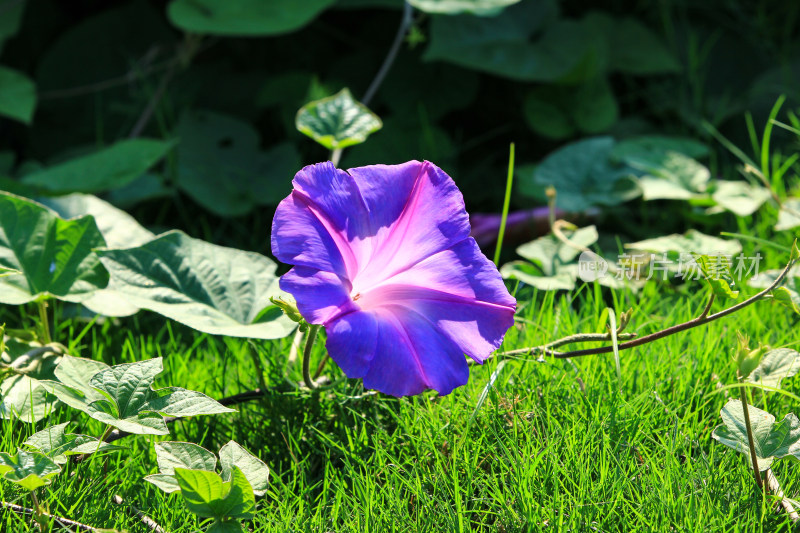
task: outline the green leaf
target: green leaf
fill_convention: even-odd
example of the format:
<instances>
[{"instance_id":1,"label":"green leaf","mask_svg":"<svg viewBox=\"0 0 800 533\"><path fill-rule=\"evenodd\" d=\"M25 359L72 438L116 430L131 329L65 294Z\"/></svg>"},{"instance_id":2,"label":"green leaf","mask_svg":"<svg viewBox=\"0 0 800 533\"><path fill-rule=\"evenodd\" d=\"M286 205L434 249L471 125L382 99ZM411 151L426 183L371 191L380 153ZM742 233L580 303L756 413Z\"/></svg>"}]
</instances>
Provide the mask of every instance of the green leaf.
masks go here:
<instances>
[{"instance_id":1,"label":"green leaf","mask_svg":"<svg viewBox=\"0 0 800 533\"><path fill-rule=\"evenodd\" d=\"M235 466L232 469L232 477L230 482L224 482L217 473L200 470L192 470L181 468L175 468L174 472L187 508L197 516L214 518L221 520L228 518L251 518L255 507L255 501L252 489L239 468Z\"/></svg>"},{"instance_id":2,"label":"green leaf","mask_svg":"<svg viewBox=\"0 0 800 533\"><path fill-rule=\"evenodd\" d=\"M70 195L38 199L42 204L52 209L62 218L66 219L91 215L104 238L106 245L110 247L129 246L138 246L154 238L154 234L140 225L133 217L124 211L93 195L76 193Z\"/></svg>"},{"instance_id":3,"label":"green leaf","mask_svg":"<svg viewBox=\"0 0 800 533\"><path fill-rule=\"evenodd\" d=\"M800 369L800 355L797 351L786 348L772 349L764 355L759 364L745 380L751 383L755 383L775 388L781 388L781 380L794 376Z\"/></svg>"},{"instance_id":4,"label":"green leaf","mask_svg":"<svg viewBox=\"0 0 800 533\"><path fill-rule=\"evenodd\" d=\"M51 478L61 472L61 468L47 457L41 454L18 449L14 456L4 452L0 452L0 474L8 481L18 484L27 490L31 491L50 483Z\"/></svg>"},{"instance_id":5,"label":"green leaf","mask_svg":"<svg viewBox=\"0 0 800 533\"><path fill-rule=\"evenodd\" d=\"M586 248L597 242L598 234L594 225L572 231L564 231L564 235L576 246L569 246L553 235L544 236L518 247L516 251L521 256L531 262L514 261L503 265L500 270L501 275L505 278L517 279L541 290L572 290L578 277L578 266L575 261L581 252L580 248Z\"/></svg>"},{"instance_id":6,"label":"green leaf","mask_svg":"<svg viewBox=\"0 0 800 533\"><path fill-rule=\"evenodd\" d=\"M0 66L0 116L4 116L27 124L31 123L36 105L36 87L33 81L23 74L15 70ZM6 16L2 15L0 20Z\"/></svg>"},{"instance_id":7,"label":"green leaf","mask_svg":"<svg viewBox=\"0 0 800 533\"><path fill-rule=\"evenodd\" d=\"M708 168L693 159L679 152L667 151L666 152L646 154L642 153L637 155L629 154L622 158L623 162L642 174L638 180L638 184L642 191L644 200L665 199L691 199L704 192L711 176Z\"/></svg>"},{"instance_id":8,"label":"green leaf","mask_svg":"<svg viewBox=\"0 0 800 533\"><path fill-rule=\"evenodd\" d=\"M678 259L681 254L715 255L720 254L734 256L742 251L741 243L736 240L722 239L702 233L692 229L683 234L674 234L625 244L626 249L666 254L673 259Z\"/></svg>"},{"instance_id":9,"label":"green leaf","mask_svg":"<svg viewBox=\"0 0 800 533\"><path fill-rule=\"evenodd\" d=\"M231 36L264 36L285 33L299 29L307 24L325 9L333 4L336 0L304 0L301 4L291 0L226 0L222 2L215 0L173 0L168 7L167 13L170 20L177 27L187 32L205 34Z\"/></svg>"},{"instance_id":10,"label":"green leaf","mask_svg":"<svg viewBox=\"0 0 800 533\"><path fill-rule=\"evenodd\" d=\"M237 216L246 214L259 205L275 205L291 191L291 179L300 165L300 158L293 144L287 143L279 144L266 151L261 151L259 134L253 126L234 117L206 111L194 111L183 115L176 131L181 140L177 151L178 165L177 186L202 206L219 216Z\"/></svg>"},{"instance_id":11,"label":"green leaf","mask_svg":"<svg viewBox=\"0 0 800 533\"><path fill-rule=\"evenodd\" d=\"M369 135L381 129L382 125L381 119L365 106L354 99L349 90L345 88L335 95L308 103L298 110L295 122L297 129L328 149L339 149L359 144L365 141Z\"/></svg>"},{"instance_id":12,"label":"green leaf","mask_svg":"<svg viewBox=\"0 0 800 533\"><path fill-rule=\"evenodd\" d=\"M66 426L71 422L67 422L49 427L30 436L24 444L43 454L57 464L62 465L66 463L69 455L90 454L98 452L119 450L123 448L103 442L95 438L85 435L70 433L66 433Z\"/></svg>"},{"instance_id":13,"label":"green leaf","mask_svg":"<svg viewBox=\"0 0 800 533\"><path fill-rule=\"evenodd\" d=\"M797 306L800 306L800 266L795 266L790 269L785 279L783 287L787 293L792 303ZM762 289L769 287L778 277L783 269L777 269L760 272L748 281L748 285L755 288ZM777 296L782 300L786 295ZM775 297L776 291L772 291L773 297Z\"/></svg>"},{"instance_id":14,"label":"green leaf","mask_svg":"<svg viewBox=\"0 0 800 533\"><path fill-rule=\"evenodd\" d=\"M747 405L752 429L757 462L759 470L763 471L770 467L774 460L786 457L793 457L796 461L800 459L800 420L792 413L786 415L781 422L776 423L774 417L767 412L753 406ZM746 455L750 464L750 455L745 421L742 406L740 400L730 400L723 408L720 413L724 423L713 430L712 437L721 443Z\"/></svg>"},{"instance_id":15,"label":"green leaf","mask_svg":"<svg viewBox=\"0 0 800 533\"><path fill-rule=\"evenodd\" d=\"M167 389L159 389L159 393L166 391L166 394L153 398L149 399L146 404L146 409L165 415L179 417L186 417L205 414L218 414L234 412L234 410L226 407L206 395L199 392L174 387Z\"/></svg>"},{"instance_id":16,"label":"green leaf","mask_svg":"<svg viewBox=\"0 0 800 533\"><path fill-rule=\"evenodd\" d=\"M783 202L778 215L778 220L774 228L777 231L782 231L791 229L800 226L800 198L789 198Z\"/></svg>"},{"instance_id":17,"label":"green leaf","mask_svg":"<svg viewBox=\"0 0 800 533\"><path fill-rule=\"evenodd\" d=\"M760 206L770 198L770 193L766 188L759 186L755 186L743 181L732 181L718 180L714 182L716 188L711 197L717 204L739 216L748 216L755 212ZM800 225L800 219L797 224Z\"/></svg>"},{"instance_id":18,"label":"green leaf","mask_svg":"<svg viewBox=\"0 0 800 533\"><path fill-rule=\"evenodd\" d=\"M174 473L175 467L196 470L203 470L212 472L216 469L217 460L213 453L195 444L184 442L161 442L154 445L160 474L146 476L144 479L168 493L179 491L180 487Z\"/></svg>"},{"instance_id":19,"label":"green leaf","mask_svg":"<svg viewBox=\"0 0 800 533\"><path fill-rule=\"evenodd\" d=\"M265 463L235 442L231 440L221 448L219 453L223 480L229 481L231 478L233 467L238 467L247 479L252 488L253 492L256 496L263 496L269 485L269 469Z\"/></svg>"},{"instance_id":20,"label":"green leaf","mask_svg":"<svg viewBox=\"0 0 800 533\"><path fill-rule=\"evenodd\" d=\"M137 248L101 250L97 252L112 275L111 288L128 298L136 306L154 311L198 330L213 334L266 339L285 337L296 326L268 299L279 294L275 262L259 254L218 246L187 236L181 232L174 231L166 233Z\"/></svg>"},{"instance_id":21,"label":"green leaf","mask_svg":"<svg viewBox=\"0 0 800 533\"><path fill-rule=\"evenodd\" d=\"M49 296L72 302L79 302L87 298L95 291L106 286L108 282L108 274L92 250L106 245L104 240L91 216L68 220L61 219L54 212L35 202L0 191L0 266L17 270L23 273L0 278L0 302L18 305Z\"/></svg>"},{"instance_id":22,"label":"green leaf","mask_svg":"<svg viewBox=\"0 0 800 533\"><path fill-rule=\"evenodd\" d=\"M550 155L538 166L522 166L517 169L517 184L521 193L529 197L540 198L547 186L554 186L557 192L556 205L560 208L570 212L579 212L598 205L616 205L636 197L640 194L626 169L613 167L609 161L609 155L614 145L614 140L610 137L596 137L575 142L567 145Z\"/></svg>"},{"instance_id":23,"label":"green leaf","mask_svg":"<svg viewBox=\"0 0 800 533\"><path fill-rule=\"evenodd\" d=\"M47 390L42 383L23 374L5 378L0 384L0 419L18 419L26 423L34 423L44 418L53 410L54 399L48 395Z\"/></svg>"},{"instance_id":24,"label":"green leaf","mask_svg":"<svg viewBox=\"0 0 800 533\"><path fill-rule=\"evenodd\" d=\"M604 42L598 43L593 32L580 22L557 18L557 4L551 1L521 2L506 9L496 17L480 18L470 15L434 16L430 28L430 44L422 58L427 61L444 61L467 68L522 81L552 82L558 80L580 81L594 77L602 72Z\"/></svg>"},{"instance_id":25,"label":"green leaf","mask_svg":"<svg viewBox=\"0 0 800 533\"><path fill-rule=\"evenodd\" d=\"M788 308L796 314L800 314L800 308L797 303L797 293L794 293L785 287L778 287L771 292L772 299L782 305Z\"/></svg>"},{"instance_id":26,"label":"green leaf","mask_svg":"<svg viewBox=\"0 0 800 533\"><path fill-rule=\"evenodd\" d=\"M708 255L700 255L695 257L695 259L713 292L717 297L724 298L736 298L740 291L735 291L730 287L735 284L731 274L730 264L728 259L721 255L710 256Z\"/></svg>"},{"instance_id":27,"label":"green leaf","mask_svg":"<svg viewBox=\"0 0 800 533\"><path fill-rule=\"evenodd\" d=\"M574 262L581 252L580 247L586 248L597 242L599 236L596 227L592 225L572 232L568 231L563 232L570 242L575 244L575 246L568 245L552 235L539 238L531 242L522 245L517 248L517 253L524 258L539 265L545 274L550 275L556 273L559 265Z\"/></svg>"},{"instance_id":28,"label":"green leaf","mask_svg":"<svg viewBox=\"0 0 800 533\"><path fill-rule=\"evenodd\" d=\"M102 422L129 433L165 435L169 433L161 413L176 413L180 416L223 413L232 411L210 398L197 392L174 388L152 390L152 383L163 368L161 358L109 367L85 360L65 356L56 369L56 375L63 382L43 382L60 400ZM75 375L84 367L86 371L79 377Z\"/></svg>"},{"instance_id":29,"label":"green leaf","mask_svg":"<svg viewBox=\"0 0 800 533\"><path fill-rule=\"evenodd\" d=\"M117 188L132 182L165 156L174 146L174 142L140 138L119 141L94 153L71 160L24 176L21 181L26 185L39 187L53 194L62 194L74 192L94 193Z\"/></svg>"},{"instance_id":30,"label":"green leaf","mask_svg":"<svg viewBox=\"0 0 800 533\"><path fill-rule=\"evenodd\" d=\"M680 72L681 66L674 54L666 47L658 36L651 30L634 18L611 16L605 13L593 12L586 17L586 24L599 29L608 41L609 51L609 69L633 75L643 75L664 74Z\"/></svg>"},{"instance_id":31,"label":"green leaf","mask_svg":"<svg viewBox=\"0 0 800 533\"><path fill-rule=\"evenodd\" d=\"M485 16L493 16L498 14L506 7L520 2L520 0L408 0L408 3L421 11L432 14L438 14L451 15L463 13L470 13L474 15Z\"/></svg>"},{"instance_id":32,"label":"green leaf","mask_svg":"<svg viewBox=\"0 0 800 533\"><path fill-rule=\"evenodd\" d=\"M108 246L112 247L121 246L137 246L155 238L152 233L140 225L132 216L95 196L76 193L71 195L58 197L41 199L42 203L56 211L62 218L70 218L85 215L92 215ZM110 283L106 288L95 291L85 300L80 303L95 313L109 316L127 316L138 312L139 308L131 304L129 300L115 291Z\"/></svg>"},{"instance_id":33,"label":"green leaf","mask_svg":"<svg viewBox=\"0 0 800 533\"><path fill-rule=\"evenodd\" d=\"M212 524L206 532L207 533L243 533L247 532L237 520L230 520L228 521L216 521L212 523Z\"/></svg>"},{"instance_id":34,"label":"green leaf","mask_svg":"<svg viewBox=\"0 0 800 533\"><path fill-rule=\"evenodd\" d=\"M531 90L525 100L523 107L524 118L533 131L548 138L561 139L572 136L576 130L587 134L597 134L610 128L618 119L618 106L608 81L605 77L600 76L575 86L565 86L545 85Z\"/></svg>"}]
</instances>

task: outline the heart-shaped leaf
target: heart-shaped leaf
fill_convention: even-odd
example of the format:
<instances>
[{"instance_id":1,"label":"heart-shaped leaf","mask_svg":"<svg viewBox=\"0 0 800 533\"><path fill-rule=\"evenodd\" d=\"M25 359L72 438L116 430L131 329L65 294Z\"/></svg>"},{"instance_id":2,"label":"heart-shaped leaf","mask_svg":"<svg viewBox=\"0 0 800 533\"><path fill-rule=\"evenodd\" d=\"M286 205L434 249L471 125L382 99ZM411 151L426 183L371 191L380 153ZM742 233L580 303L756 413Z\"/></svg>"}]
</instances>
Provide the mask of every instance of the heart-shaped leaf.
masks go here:
<instances>
[{"instance_id":1,"label":"heart-shaped leaf","mask_svg":"<svg viewBox=\"0 0 800 533\"><path fill-rule=\"evenodd\" d=\"M557 3L548 0L533 2L521 2L506 9L498 15L490 18L480 18L469 15L433 16L430 28L430 43L423 57L426 61L445 61L465 68L478 70L517 80L547 82L568 79L573 83L594 77L599 74L603 61L601 57L604 43L598 43L592 30L581 22L557 18Z\"/></svg>"},{"instance_id":2,"label":"heart-shaped leaf","mask_svg":"<svg viewBox=\"0 0 800 533\"><path fill-rule=\"evenodd\" d=\"M176 467L174 472L187 508L196 515L221 520L233 518L247 519L252 517L255 506L255 501L253 491L244 475L238 467L232 466L231 482L224 482L217 473L203 470L192 470Z\"/></svg>"},{"instance_id":3,"label":"heart-shaped leaf","mask_svg":"<svg viewBox=\"0 0 800 533\"><path fill-rule=\"evenodd\" d=\"M304 0L301 4L291 0L226 0L222 2L214 0L173 0L168 7L167 14L173 24L186 32L204 34L231 36L264 36L285 33L299 29L315 18L318 14L335 2L335 0Z\"/></svg>"},{"instance_id":4,"label":"heart-shaped leaf","mask_svg":"<svg viewBox=\"0 0 800 533\"><path fill-rule=\"evenodd\" d=\"M746 381L763 385L775 388L780 388L782 380L796 375L800 368L800 353L794 350L785 348L771 350L764 355L759 364L747 378Z\"/></svg>"},{"instance_id":5,"label":"heart-shaped leaf","mask_svg":"<svg viewBox=\"0 0 800 533\"><path fill-rule=\"evenodd\" d=\"M63 194L75 192L94 193L114 189L127 184L136 179L166 155L174 146L175 142L140 138L119 141L94 153L64 162L24 176L21 182L26 185L39 187L52 194Z\"/></svg>"},{"instance_id":6,"label":"heart-shaped leaf","mask_svg":"<svg viewBox=\"0 0 800 533\"><path fill-rule=\"evenodd\" d=\"M1 52L5 40L16 35L19 29L26 3L26 0L7 0L0 2L0 6L4 10L3 15L0 19L0 50Z\"/></svg>"},{"instance_id":7,"label":"heart-shaped leaf","mask_svg":"<svg viewBox=\"0 0 800 533\"><path fill-rule=\"evenodd\" d=\"M266 339L283 337L289 334L296 325L268 300L279 293L275 262L259 254L218 246L187 236L181 232L171 231L137 248L101 250L97 251L112 277L111 288L128 299L133 305L154 311L198 330L213 334Z\"/></svg>"},{"instance_id":8,"label":"heart-shaped leaf","mask_svg":"<svg viewBox=\"0 0 800 533\"><path fill-rule=\"evenodd\" d=\"M777 231L788 230L800 226L800 198L789 198L783 202L778 216L778 220L774 228Z\"/></svg>"},{"instance_id":9,"label":"heart-shaped leaf","mask_svg":"<svg viewBox=\"0 0 800 533\"><path fill-rule=\"evenodd\" d=\"M186 112L181 119L176 132L181 141L177 150L178 167L177 186L206 209L221 216L237 216L246 214L259 205L276 205L291 191L291 179L300 164L300 158L293 144L287 143L279 144L266 151L261 150L258 131L250 124L231 116L205 111Z\"/></svg>"},{"instance_id":10,"label":"heart-shaped leaf","mask_svg":"<svg viewBox=\"0 0 800 533\"><path fill-rule=\"evenodd\" d=\"M57 464L62 465L66 463L69 455L90 454L97 452L120 450L120 447L100 441L95 438L85 435L70 433L66 433L66 427L70 422L48 427L30 436L24 444L49 458Z\"/></svg>"},{"instance_id":11,"label":"heart-shaped leaf","mask_svg":"<svg viewBox=\"0 0 800 533\"><path fill-rule=\"evenodd\" d=\"M623 162L642 175L637 182L642 191L644 200L665 199L691 199L704 192L710 177L709 169L697 161L679 152L667 151L662 153L628 155L623 158Z\"/></svg>"},{"instance_id":12,"label":"heart-shaped leaf","mask_svg":"<svg viewBox=\"0 0 800 533\"><path fill-rule=\"evenodd\" d=\"M18 450L14 456L4 452L0 452L0 474L6 480L17 484L30 491L34 490L49 483L52 477L61 472L61 467L42 454Z\"/></svg>"},{"instance_id":13,"label":"heart-shaped leaf","mask_svg":"<svg viewBox=\"0 0 800 533\"><path fill-rule=\"evenodd\" d=\"M0 115L28 124L32 122L33 115L36 105L36 87L33 81L23 74L15 70L0 66ZM1 18L7 17L4 13Z\"/></svg>"},{"instance_id":14,"label":"heart-shaped leaf","mask_svg":"<svg viewBox=\"0 0 800 533\"><path fill-rule=\"evenodd\" d=\"M365 141L369 135L381 129L382 125L380 118L362 104L353 98L349 89L345 88L335 95L308 103L299 110L296 117L296 125L297 129L328 149L339 149L359 144Z\"/></svg>"},{"instance_id":15,"label":"heart-shaped leaf","mask_svg":"<svg viewBox=\"0 0 800 533\"><path fill-rule=\"evenodd\" d=\"M217 464L217 459L213 453L195 444L186 442L161 442L154 445L160 474L148 475L144 479L168 493L179 491L180 487L175 476L175 468L181 468L214 472Z\"/></svg>"},{"instance_id":16,"label":"heart-shaped leaf","mask_svg":"<svg viewBox=\"0 0 800 533\"><path fill-rule=\"evenodd\" d=\"M73 302L79 302L86 299L95 291L106 286L108 282L108 274L92 250L97 247L105 247L105 241L91 216L68 220L61 219L51 210L37 203L8 193L0 192L0 266L17 270L22 273L0 278L0 302L17 305L47 297L52 297Z\"/></svg>"},{"instance_id":17,"label":"heart-shaped leaf","mask_svg":"<svg viewBox=\"0 0 800 533\"><path fill-rule=\"evenodd\" d=\"M796 460L800 460L800 421L797 416L792 413L787 414L782 421L777 423L774 417L767 412L752 406L748 405L748 409L759 470L763 471L770 467L774 460L786 457L792 457ZM720 413L724 423L713 430L712 437L721 443L738 451L745 454L750 464L750 454L745 420L741 402L737 400L730 400L723 408Z\"/></svg>"},{"instance_id":18,"label":"heart-shaped leaf","mask_svg":"<svg viewBox=\"0 0 800 533\"><path fill-rule=\"evenodd\" d=\"M615 141L610 137L594 137L569 144L549 155L539 166L523 166L517 169L517 181L520 193L530 197L541 199L546 188L552 186L557 190L556 205L560 208L570 212L579 212L598 205L616 205L636 197L640 193L630 176L630 171L626 168L612 165L608 160Z\"/></svg>"},{"instance_id":19,"label":"heart-shaped leaf","mask_svg":"<svg viewBox=\"0 0 800 533\"><path fill-rule=\"evenodd\" d=\"M234 441L229 441L219 451L220 462L222 467L222 477L224 481L230 481L232 473L234 467L238 467L247 479L253 491L256 496L263 496L269 485L269 468L265 463Z\"/></svg>"},{"instance_id":20,"label":"heart-shaped leaf","mask_svg":"<svg viewBox=\"0 0 800 533\"><path fill-rule=\"evenodd\" d=\"M748 216L755 212L760 206L770 198L770 193L766 188L759 186L755 186L743 181L732 181L718 180L714 182L716 188L711 198L720 206L730 211L739 216Z\"/></svg>"}]
</instances>

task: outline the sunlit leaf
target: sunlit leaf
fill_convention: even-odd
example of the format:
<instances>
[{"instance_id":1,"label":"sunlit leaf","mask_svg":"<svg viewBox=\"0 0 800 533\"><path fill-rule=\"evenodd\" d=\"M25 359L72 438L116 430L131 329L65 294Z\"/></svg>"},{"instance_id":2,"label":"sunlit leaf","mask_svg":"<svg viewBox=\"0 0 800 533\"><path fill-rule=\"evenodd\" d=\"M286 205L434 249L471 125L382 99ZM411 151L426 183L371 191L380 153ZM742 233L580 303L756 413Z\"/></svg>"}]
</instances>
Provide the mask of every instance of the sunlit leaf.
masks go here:
<instances>
[{"instance_id":1,"label":"sunlit leaf","mask_svg":"<svg viewBox=\"0 0 800 533\"><path fill-rule=\"evenodd\" d=\"M162 414L174 412L183 416L224 413L233 411L201 393L174 388L153 390L152 385L156 377L163 369L161 358L157 358L109 367L82 359L65 356L56 371L59 382L43 381L43 386L65 403L84 412L95 419L129 433L165 435L169 433ZM78 375L81 368L86 370Z\"/></svg>"},{"instance_id":2,"label":"sunlit leaf","mask_svg":"<svg viewBox=\"0 0 800 533\"><path fill-rule=\"evenodd\" d=\"M800 420L792 413L786 415L783 420L777 423L774 417L767 412L748 404L748 411L750 419L758 468L763 471L770 467L774 460L789 456L800 461ZM738 451L744 453L750 464L750 454L745 420L741 402L737 400L730 400L723 408L720 413L724 423L713 430L712 437L721 443Z\"/></svg>"},{"instance_id":3,"label":"sunlit leaf","mask_svg":"<svg viewBox=\"0 0 800 533\"><path fill-rule=\"evenodd\" d=\"M69 455L90 454L97 452L120 450L120 447L100 441L96 438L85 435L70 433L66 433L66 426L71 422L68 422L48 427L30 436L24 444L45 455L57 464L62 465L66 463Z\"/></svg>"},{"instance_id":4,"label":"sunlit leaf","mask_svg":"<svg viewBox=\"0 0 800 533\"><path fill-rule=\"evenodd\" d=\"M68 220L61 219L54 212L35 202L0 191L0 265L17 270L23 273L0 278L0 302L18 305L49 296L73 302L78 302L87 298L95 291L106 286L108 282L108 274L92 250L106 244L91 216Z\"/></svg>"},{"instance_id":5,"label":"sunlit leaf","mask_svg":"<svg viewBox=\"0 0 800 533\"><path fill-rule=\"evenodd\" d=\"M299 110L296 117L296 126L299 131L307 135L328 149L344 148L364 142L369 135L381 129L382 125L381 119L365 106L354 99L349 90L345 88L335 95L308 103Z\"/></svg>"},{"instance_id":6,"label":"sunlit leaf","mask_svg":"<svg viewBox=\"0 0 800 533\"><path fill-rule=\"evenodd\" d=\"M42 454L18 450L14 456L4 452L0 452L0 475L6 480L17 484L30 491L50 483L51 478L61 472L61 467Z\"/></svg>"},{"instance_id":7,"label":"sunlit leaf","mask_svg":"<svg viewBox=\"0 0 800 533\"><path fill-rule=\"evenodd\" d=\"M299 29L315 18L318 14L335 2L335 0L305 0L301 3L290 0L226 0L221 2L214 0L174 0L168 5L167 13L170 20L177 27L187 32L194 33L230 36L263 36L285 33Z\"/></svg>"},{"instance_id":8,"label":"sunlit leaf","mask_svg":"<svg viewBox=\"0 0 800 533\"><path fill-rule=\"evenodd\" d=\"M770 193L766 188L752 185L743 181L732 181L718 180L714 182L716 188L711 197L717 204L739 216L748 216L755 212L760 206L770 198Z\"/></svg>"},{"instance_id":9,"label":"sunlit leaf","mask_svg":"<svg viewBox=\"0 0 800 533\"><path fill-rule=\"evenodd\" d=\"M138 307L151 310L207 333L252 338L280 338L289 334L295 326L268 298L279 294L275 262L259 254L218 246L187 236L181 232L174 231L166 233L139 247L97 251L112 277L111 287Z\"/></svg>"},{"instance_id":10,"label":"sunlit leaf","mask_svg":"<svg viewBox=\"0 0 800 533\"><path fill-rule=\"evenodd\" d=\"M35 423L44 418L52 411L54 400L47 392L46 388L38 381L23 374L7 377L0 384L0 419L18 419L27 423Z\"/></svg>"},{"instance_id":11,"label":"sunlit leaf","mask_svg":"<svg viewBox=\"0 0 800 533\"><path fill-rule=\"evenodd\" d=\"M247 479L253 491L256 496L263 496L269 485L269 469L265 463L234 441L230 441L221 448L219 453L222 470L222 477L224 481L230 481L233 467L238 467Z\"/></svg>"},{"instance_id":12,"label":"sunlit leaf","mask_svg":"<svg viewBox=\"0 0 800 533\"><path fill-rule=\"evenodd\" d=\"M777 231L782 231L792 229L800 226L800 199L796 198L789 198L783 202L778 215L778 220L774 228Z\"/></svg>"},{"instance_id":13,"label":"sunlit leaf","mask_svg":"<svg viewBox=\"0 0 800 533\"><path fill-rule=\"evenodd\" d=\"M800 306L797 305L798 296L796 292L794 293L786 287L778 287L771 292L771 296L774 301L785 307L786 307L796 314L800 314Z\"/></svg>"},{"instance_id":14,"label":"sunlit leaf","mask_svg":"<svg viewBox=\"0 0 800 533\"><path fill-rule=\"evenodd\" d=\"M217 473L203 470L192 470L181 468L175 468L175 476L181 489L181 493L188 509L193 513L201 517L209 517L218 519L233 518L247 519L252 517L255 506L255 501L253 491L246 478L238 467L232 466L231 482L224 482Z\"/></svg>"},{"instance_id":15,"label":"sunlit leaf","mask_svg":"<svg viewBox=\"0 0 800 533\"><path fill-rule=\"evenodd\" d=\"M780 348L769 351L765 354L756 368L746 379L748 382L755 383L775 388L780 388L782 380L793 376L800 370L800 353L794 350L786 348Z\"/></svg>"},{"instance_id":16,"label":"sunlit leaf","mask_svg":"<svg viewBox=\"0 0 800 533\"><path fill-rule=\"evenodd\" d=\"M39 199L42 204L54 210L61 217L65 219L91 215L104 238L106 245L110 247L129 246L137 246L146 242L154 237L153 233L143 227L128 213L93 195L76 193L70 195Z\"/></svg>"},{"instance_id":17,"label":"sunlit leaf","mask_svg":"<svg viewBox=\"0 0 800 533\"><path fill-rule=\"evenodd\" d=\"M180 487L174 473L176 467L194 470L202 470L214 472L217 464L217 459L213 453L195 444L186 442L161 442L154 445L160 473L143 478L168 493L179 491Z\"/></svg>"},{"instance_id":18,"label":"sunlit leaf","mask_svg":"<svg viewBox=\"0 0 800 533\"><path fill-rule=\"evenodd\" d=\"M695 260L699 266L707 282L716 296L722 298L737 298L739 291L732 288L735 283L731 274L730 264L726 258L720 255L715 256L703 255L695 256Z\"/></svg>"}]
</instances>

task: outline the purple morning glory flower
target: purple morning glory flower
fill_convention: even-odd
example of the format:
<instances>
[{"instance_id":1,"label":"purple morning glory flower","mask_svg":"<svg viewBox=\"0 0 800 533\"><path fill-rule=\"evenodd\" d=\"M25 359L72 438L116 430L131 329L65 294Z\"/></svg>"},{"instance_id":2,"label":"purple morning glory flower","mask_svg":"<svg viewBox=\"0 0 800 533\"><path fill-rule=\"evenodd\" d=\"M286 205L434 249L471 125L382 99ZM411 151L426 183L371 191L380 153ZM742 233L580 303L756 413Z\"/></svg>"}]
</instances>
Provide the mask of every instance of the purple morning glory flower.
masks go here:
<instances>
[{"instance_id":1,"label":"purple morning glory flower","mask_svg":"<svg viewBox=\"0 0 800 533\"><path fill-rule=\"evenodd\" d=\"M341 171L328 162L305 167L295 175L293 192L278 205L272 228L272 251L280 261L295 266L279 280L281 288L295 297L299 311L309 323L326 326L328 353L350 378L362 378L365 387L396 396L415 395L430 387L445 395L467 382L469 370L464 353L481 364L501 342L513 319L516 303L507 290L495 266L482 253L470 234L470 226L461 193L448 175L430 162L413 161L399 165L376 165Z\"/></svg>"}]
</instances>

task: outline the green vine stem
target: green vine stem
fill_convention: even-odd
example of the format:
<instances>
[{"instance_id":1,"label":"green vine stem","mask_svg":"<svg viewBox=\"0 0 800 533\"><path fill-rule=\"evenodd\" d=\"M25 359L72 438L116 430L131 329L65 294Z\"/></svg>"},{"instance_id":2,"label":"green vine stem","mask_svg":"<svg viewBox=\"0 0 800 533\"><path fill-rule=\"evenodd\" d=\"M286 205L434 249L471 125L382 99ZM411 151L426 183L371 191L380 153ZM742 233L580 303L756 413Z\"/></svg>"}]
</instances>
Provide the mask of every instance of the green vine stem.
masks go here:
<instances>
[{"instance_id":1,"label":"green vine stem","mask_svg":"<svg viewBox=\"0 0 800 533\"><path fill-rule=\"evenodd\" d=\"M317 325L309 325L308 332L303 354L303 361L302 365L303 377L304 382L307 387L312 390L317 388L317 384L312 378L310 371L310 357L319 330L321 326Z\"/></svg>"},{"instance_id":2,"label":"green vine stem","mask_svg":"<svg viewBox=\"0 0 800 533\"><path fill-rule=\"evenodd\" d=\"M38 310L42 337L42 343L46 345L52 343L51 333L50 332L49 321L47 313L47 304L45 300L38 300L37 303Z\"/></svg>"},{"instance_id":3,"label":"green vine stem","mask_svg":"<svg viewBox=\"0 0 800 533\"><path fill-rule=\"evenodd\" d=\"M714 297L712 295L701 314L695 318L648 335L624 342L617 345L620 351L653 342L680 332L700 326L734 313L750 305L763 298L780 285L796 262L794 258L786 266L772 284L763 290L744 301L716 313L709 314ZM540 353L561 359L610 353L614 350L614 346L608 346L565 352L556 352L551 348L565 344L610 339L607 335L603 333L604 338L582 338L574 335L543 345L495 353L494 357L502 357Z\"/></svg>"},{"instance_id":4,"label":"green vine stem","mask_svg":"<svg viewBox=\"0 0 800 533\"><path fill-rule=\"evenodd\" d=\"M740 400L742 404L743 414L744 415L751 461L754 477L758 487L763 490L764 486L760 471L758 467L757 458L749 413L747 397L746 392L744 387L740 387Z\"/></svg>"},{"instance_id":5,"label":"green vine stem","mask_svg":"<svg viewBox=\"0 0 800 533\"><path fill-rule=\"evenodd\" d=\"M65 518L57 516L44 512L40 512L35 509L26 508L12 503L3 501L0 506L10 511L23 516L31 516L35 517L40 516L52 520L63 528L68 530L83 531L83 532L100 533L104 530Z\"/></svg>"}]
</instances>

